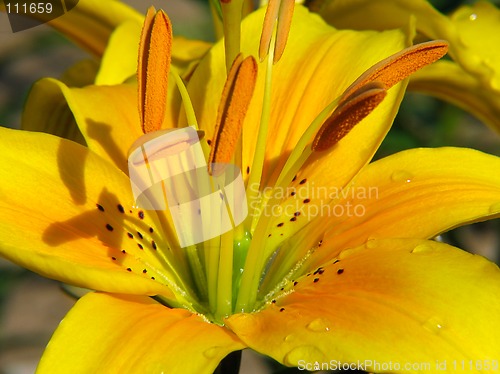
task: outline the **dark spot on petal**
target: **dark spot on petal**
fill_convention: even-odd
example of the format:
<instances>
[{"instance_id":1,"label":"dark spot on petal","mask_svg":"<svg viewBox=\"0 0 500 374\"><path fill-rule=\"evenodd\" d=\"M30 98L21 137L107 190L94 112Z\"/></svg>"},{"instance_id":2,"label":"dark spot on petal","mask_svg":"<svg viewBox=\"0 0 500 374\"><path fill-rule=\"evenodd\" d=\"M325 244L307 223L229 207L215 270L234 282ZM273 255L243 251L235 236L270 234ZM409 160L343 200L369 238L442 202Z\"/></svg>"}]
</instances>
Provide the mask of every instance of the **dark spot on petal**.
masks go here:
<instances>
[{"instance_id":1,"label":"dark spot on petal","mask_svg":"<svg viewBox=\"0 0 500 374\"><path fill-rule=\"evenodd\" d=\"M274 304L275 302L276 304L276 300L274 299L270 302Z\"/></svg>"},{"instance_id":2,"label":"dark spot on petal","mask_svg":"<svg viewBox=\"0 0 500 374\"><path fill-rule=\"evenodd\" d=\"M207 139L207 144L210 146L212 143L213 142L209 139Z\"/></svg>"},{"instance_id":3,"label":"dark spot on petal","mask_svg":"<svg viewBox=\"0 0 500 374\"><path fill-rule=\"evenodd\" d=\"M133 213L133 211L131 210L129 210L129 213Z\"/></svg>"},{"instance_id":4,"label":"dark spot on petal","mask_svg":"<svg viewBox=\"0 0 500 374\"><path fill-rule=\"evenodd\" d=\"M301 213L300 212L300 211L298 211L294 213L294 216L298 217L298 215L299 217Z\"/></svg>"},{"instance_id":5,"label":"dark spot on petal","mask_svg":"<svg viewBox=\"0 0 500 374\"><path fill-rule=\"evenodd\" d=\"M114 229L110 224L106 224L106 229L109 231L113 231Z\"/></svg>"},{"instance_id":6,"label":"dark spot on petal","mask_svg":"<svg viewBox=\"0 0 500 374\"><path fill-rule=\"evenodd\" d=\"M291 196L295 196L296 194L296 193L294 190L292 193L291 191Z\"/></svg>"},{"instance_id":7,"label":"dark spot on petal","mask_svg":"<svg viewBox=\"0 0 500 374\"><path fill-rule=\"evenodd\" d=\"M157 248L157 246L154 240L152 240L151 244L153 249L156 250Z\"/></svg>"},{"instance_id":8,"label":"dark spot on petal","mask_svg":"<svg viewBox=\"0 0 500 374\"><path fill-rule=\"evenodd\" d=\"M307 199L303 200L303 203L306 204L310 202L310 199L309 198L305 198Z\"/></svg>"},{"instance_id":9,"label":"dark spot on petal","mask_svg":"<svg viewBox=\"0 0 500 374\"><path fill-rule=\"evenodd\" d=\"M283 287L279 290L283 291L284 289L284 287Z\"/></svg>"},{"instance_id":10,"label":"dark spot on petal","mask_svg":"<svg viewBox=\"0 0 500 374\"><path fill-rule=\"evenodd\" d=\"M313 274L315 275L319 273L322 274L320 272L322 269L320 266Z\"/></svg>"},{"instance_id":11,"label":"dark spot on petal","mask_svg":"<svg viewBox=\"0 0 500 374\"><path fill-rule=\"evenodd\" d=\"M282 312L286 309L282 307L281 309L280 307L280 312Z\"/></svg>"},{"instance_id":12,"label":"dark spot on petal","mask_svg":"<svg viewBox=\"0 0 500 374\"><path fill-rule=\"evenodd\" d=\"M120 204L118 204L117 206L117 210L118 209L120 213L125 213L124 207Z\"/></svg>"},{"instance_id":13,"label":"dark spot on petal","mask_svg":"<svg viewBox=\"0 0 500 374\"><path fill-rule=\"evenodd\" d=\"M316 283L319 281L319 278L314 278L313 282Z\"/></svg>"},{"instance_id":14,"label":"dark spot on petal","mask_svg":"<svg viewBox=\"0 0 500 374\"><path fill-rule=\"evenodd\" d=\"M296 179L298 177L296 176L298 175L295 175L292 180L293 183Z\"/></svg>"},{"instance_id":15,"label":"dark spot on petal","mask_svg":"<svg viewBox=\"0 0 500 374\"><path fill-rule=\"evenodd\" d=\"M307 179L302 179L299 183L300 185L301 183L301 185L306 183L307 181Z\"/></svg>"},{"instance_id":16,"label":"dark spot on petal","mask_svg":"<svg viewBox=\"0 0 500 374\"><path fill-rule=\"evenodd\" d=\"M143 246L139 243L137 244L140 249L142 250L143 248Z\"/></svg>"},{"instance_id":17,"label":"dark spot on petal","mask_svg":"<svg viewBox=\"0 0 500 374\"><path fill-rule=\"evenodd\" d=\"M308 273L307 276L310 276L311 274L312 273Z\"/></svg>"},{"instance_id":18,"label":"dark spot on petal","mask_svg":"<svg viewBox=\"0 0 500 374\"><path fill-rule=\"evenodd\" d=\"M293 217L289 219L291 220L289 221L293 221L292 222L297 220L297 217Z\"/></svg>"},{"instance_id":19,"label":"dark spot on petal","mask_svg":"<svg viewBox=\"0 0 500 374\"><path fill-rule=\"evenodd\" d=\"M112 257L112 260L116 261L116 257Z\"/></svg>"},{"instance_id":20,"label":"dark spot on petal","mask_svg":"<svg viewBox=\"0 0 500 374\"><path fill-rule=\"evenodd\" d=\"M127 236L132 239L133 238L133 234L129 232L128 234L127 232Z\"/></svg>"},{"instance_id":21,"label":"dark spot on petal","mask_svg":"<svg viewBox=\"0 0 500 374\"><path fill-rule=\"evenodd\" d=\"M140 239L143 239L143 235L138 231L137 230L137 234Z\"/></svg>"},{"instance_id":22,"label":"dark spot on petal","mask_svg":"<svg viewBox=\"0 0 500 374\"><path fill-rule=\"evenodd\" d=\"M102 212L106 211L105 210L103 206L99 204L96 204L97 209Z\"/></svg>"},{"instance_id":23,"label":"dark spot on petal","mask_svg":"<svg viewBox=\"0 0 500 374\"><path fill-rule=\"evenodd\" d=\"M143 269L143 271L142 271L144 274L147 273L147 269Z\"/></svg>"},{"instance_id":24,"label":"dark spot on petal","mask_svg":"<svg viewBox=\"0 0 500 374\"><path fill-rule=\"evenodd\" d=\"M130 272L133 270L130 268L125 269Z\"/></svg>"},{"instance_id":25,"label":"dark spot on petal","mask_svg":"<svg viewBox=\"0 0 500 374\"><path fill-rule=\"evenodd\" d=\"M324 273L324 269L321 268L318 272L319 275L320 273L320 275Z\"/></svg>"},{"instance_id":26,"label":"dark spot on petal","mask_svg":"<svg viewBox=\"0 0 500 374\"><path fill-rule=\"evenodd\" d=\"M337 259L335 260L334 260L333 264L335 264L341 261Z\"/></svg>"},{"instance_id":27,"label":"dark spot on petal","mask_svg":"<svg viewBox=\"0 0 500 374\"><path fill-rule=\"evenodd\" d=\"M271 237L272 235L273 234L269 234L268 237Z\"/></svg>"},{"instance_id":28,"label":"dark spot on petal","mask_svg":"<svg viewBox=\"0 0 500 374\"><path fill-rule=\"evenodd\" d=\"M155 280L155 277L151 277L152 280Z\"/></svg>"},{"instance_id":29,"label":"dark spot on petal","mask_svg":"<svg viewBox=\"0 0 500 374\"><path fill-rule=\"evenodd\" d=\"M141 220L144 219L144 212L143 211L139 211L138 214L138 216Z\"/></svg>"},{"instance_id":30,"label":"dark spot on petal","mask_svg":"<svg viewBox=\"0 0 500 374\"><path fill-rule=\"evenodd\" d=\"M339 275L343 273L344 271L345 270L341 268L337 270L337 274L339 274Z\"/></svg>"},{"instance_id":31,"label":"dark spot on petal","mask_svg":"<svg viewBox=\"0 0 500 374\"><path fill-rule=\"evenodd\" d=\"M247 166L246 171L247 175L248 174L250 173L250 168L251 167Z\"/></svg>"},{"instance_id":32,"label":"dark spot on petal","mask_svg":"<svg viewBox=\"0 0 500 374\"><path fill-rule=\"evenodd\" d=\"M126 254L126 251L124 250L120 251L124 254Z\"/></svg>"},{"instance_id":33,"label":"dark spot on petal","mask_svg":"<svg viewBox=\"0 0 500 374\"><path fill-rule=\"evenodd\" d=\"M150 233L153 233L154 231L153 227L150 227L149 230Z\"/></svg>"},{"instance_id":34,"label":"dark spot on petal","mask_svg":"<svg viewBox=\"0 0 500 374\"><path fill-rule=\"evenodd\" d=\"M298 283L298 281L295 281L293 284L295 287Z\"/></svg>"},{"instance_id":35,"label":"dark spot on petal","mask_svg":"<svg viewBox=\"0 0 500 374\"><path fill-rule=\"evenodd\" d=\"M282 227L284 225L283 221L282 223L280 223L276 226L278 227Z\"/></svg>"}]
</instances>

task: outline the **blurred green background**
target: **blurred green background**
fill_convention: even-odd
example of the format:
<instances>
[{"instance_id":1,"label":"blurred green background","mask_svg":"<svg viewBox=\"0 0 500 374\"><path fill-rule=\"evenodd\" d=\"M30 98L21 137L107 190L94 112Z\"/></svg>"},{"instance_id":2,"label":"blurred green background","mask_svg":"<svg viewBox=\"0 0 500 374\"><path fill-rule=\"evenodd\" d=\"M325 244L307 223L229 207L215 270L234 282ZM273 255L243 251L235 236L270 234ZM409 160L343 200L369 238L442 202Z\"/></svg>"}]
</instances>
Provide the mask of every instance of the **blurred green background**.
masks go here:
<instances>
[{"instance_id":1,"label":"blurred green background","mask_svg":"<svg viewBox=\"0 0 500 374\"><path fill-rule=\"evenodd\" d=\"M45 279L0 259L0 374L19 374L32 373L47 341L60 320L74 302L61 292L57 283ZM50 28L43 26L15 34L0 33L0 126L19 128L23 104L33 82L42 77L50 76L58 78L69 66L82 59L91 57ZM393 127L377 154L376 159L407 148L450 146L470 147L500 156L500 136L470 115L455 107L430 97L408 92ZM155 1L131 0L127 2L143 12L151 3L166 10L173 22L175 34L212 41L210 13L208 9L208 0L159 0ZM457 246L485 256L498 263L500 259L500 219L459 228L443 235L442 239ZM260 359L255 355L244 355L244 365L248 368L241 373L302 372L296 369L283 368L274 363ZM432 0L433 5L446 14L462 4L471 4L475 1ZM490 1L499 5L500 1Z\"/></svg>"}]
</instances>

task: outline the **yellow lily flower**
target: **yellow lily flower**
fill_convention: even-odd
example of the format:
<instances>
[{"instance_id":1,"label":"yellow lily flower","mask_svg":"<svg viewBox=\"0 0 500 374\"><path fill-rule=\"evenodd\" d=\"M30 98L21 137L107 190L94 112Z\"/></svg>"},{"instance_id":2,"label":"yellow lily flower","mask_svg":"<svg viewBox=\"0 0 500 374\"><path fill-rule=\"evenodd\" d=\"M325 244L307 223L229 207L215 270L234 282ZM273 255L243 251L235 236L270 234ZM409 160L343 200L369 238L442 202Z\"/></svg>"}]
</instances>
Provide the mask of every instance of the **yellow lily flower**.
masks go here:
<instances>
[{"instance_id":1,"label":"yellow lily flower","mask_svg":"<svg viewBox=\"0 0 500 374\"><path fill-rule=\"evenodd\" d=\"M87 146L48 134L1 129L0 254L16 263L53 279L96 290L82 297L58 327L37 369L41 373L138 372L211 373L228 353L249 347L286 365L307 369L348 363L361 369L385 372L457 370L493 372L500 352L499 314L500 269L483 258L428 239L458 225L500 216L500 159L474 150L451 148L409 150L375 162L368 163L390 127L406 87L404 77L442 56L447 46L440 42L408 48L408 36L403 30L358 32L335 30L302 7L296 7L281 60L273 66L273 47L266 62L256 63L264 11L255 12L243 20L241 46L245 58L238 56L226 79L226 59L223 42L215 44L188 82L189 100L178 78L185 111L178 97L166 94L171 45L170 24L163 12L147 16L140 45L138 83L71 88L53 79L42 86L48 96L64 97ZM144 134L193 124L193 112L197 115L203 150L213 162L234 163L243 170L250 213L242 225L206 242L180 249L171 218L166 212L137 208L127 168L129 149ZM29 98L26 115L34 120L44 102L42 94L36 93Z\"/></svg>"},{"instance_id":2,"label":"yellow lily flower","mask_svg":"<svg viewBox=\"0 0 500 374\"><path fill-rule=\"evenodd\" d=\"M380 30L389 29L403 26L413 17L420 37L431 39L446 39L449 43L449 55L453 61L445 60L429 66L411 77L409 88L429 94L450 102L472 113L495 130L500 132L500 54L497 47L500 43L499 28L500 10L490 2L479 1L472 5L463 5L448 17L440 13L426 0L384 0L380 1L360 0L321 0L313 1L314 7L327 21L336 27L363 30L369 29Z\"/></svg>"}]
</instances>

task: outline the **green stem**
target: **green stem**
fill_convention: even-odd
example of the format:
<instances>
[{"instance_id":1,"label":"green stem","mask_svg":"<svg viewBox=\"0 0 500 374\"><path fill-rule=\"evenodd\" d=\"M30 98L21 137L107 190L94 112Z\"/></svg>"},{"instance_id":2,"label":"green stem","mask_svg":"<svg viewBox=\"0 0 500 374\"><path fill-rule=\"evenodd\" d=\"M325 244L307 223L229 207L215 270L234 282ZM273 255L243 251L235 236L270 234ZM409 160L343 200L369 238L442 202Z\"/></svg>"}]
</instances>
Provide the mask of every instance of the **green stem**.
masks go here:
<instances>
[{"instance_id":1,"label":"green stem","mask_svg":"<svg viewBox=\"0 0 500 374\"><path fill-rule=\"evenodd\" d=\"M187 255L193 279L198 292L198 296L201 301L207 300L208 296L207 285L206 283L205 272L201 262L199 256L196 246L192 245L184 249L187 251Z\"/></svg>"},{"instance_id":2,"label":"green stem","mask_svg":"<svg viewBox=\"0 0 500 374\"><path fill-rule=\"evenodd\" d=\"M249 218L246 223L246 229L251 232L251 230L259 216L253 208L260 196L260 186L265 158L266 146L266 142L271 112L272 75L274 52L274 47L271 47L268 56L264 92L262 112L257 141L257 144L247 186L247 198L250 211L249 212ZM273 46L275 41L275 34L274 34L270 44Z\"/></svg>"},{"instance_id":3,"label":"green stem","mask_svg":"<svg viewBox=\"0 0 500 374\"><path fill-rule=\"evenodd\" d=\"M175 72L171 72L174 78L181 97L183 103L188 125L194 126L196 130L199 130L198 124L192 103L190 99L189 94L183 81L181 77Z\"/></svg>"},{"instance_id":4,"label":"green stem","mask_svg":"<svg viewBox=\"0 0 500 374\"><path fill-rule=\"evenodd\" d=\"M223 35L222 16L222 10L221 5L219 0L210 0L210 8L212 16L214 27L214 31L216 40L217 40L221 39Z\"/></svg>"},{"instance_id":5,"label":"green stem","mask_svg":"<svg viewBox=\"0 0 500 374\"><path fill-rule=\"evenodd\" d=\"M194 126L196 130L199 130L198 122L197 121L195 112L189 94L185 85L181 77L175 72L171 72L175 80L178 89L181 96L182 102L183 103L188 125ZM206 160L207 160L210 152L210 149L205 139L200 142Z\"/></svg>"},{"instance_id":6,"label":"green stem","mask_svg":"<svg viewBox=\"0 0 500 374\"><path fill-rule=\"evenodd\" d=\"M271 41L270 52L267 57L267 67L262 111L256 150L247 187L247 197L250 209L249 216L245 223L247 225L246 229L252 233L252 228L257 221L254 236L247 255L243 272L235 310L239 312L248 310L249 305L253 305L252 301L256 299L257 288L260 277L261 265L264 246L263 240L267 227L267 219L257 214L253 206L253 202L259 198L260 188L253 188L257 185L260 185L265 157L266 141L271 110L272 72L274 55L275 31ZM247 226L250 221L250 227Z\"/></svg>"},{"instance_id":7,"label":"green stem","mask_svg":"<svg viewBox=\"0 0 500 374\"><path fill-rule=\"evenodd\" d=\"M241 22L243 0L233 0L221 4L222 10L223 20L224 40L226 60L226 69L228 73L232 64L236 57L240 52Z\"/></svg>"},{"instance_id":8,"label":"green stem","mask_svg":"<svg viewBox=\"0 0 500 374\"><path fill-rule=\"evenodd\" d=\"M229 231L221 235L221 244L219 262L217 289L217 307L215 315L217 320L221 321L232 313L232 288L233 266L233 231L229 229Z\"/></svg>"},{"instance_id":9,"label":"green stem","mask_svg":"<svg viewBox=\"0 0 500 374\"><path fill-rule=\"evenodd\" d=\"M215 313L216 309L217 301L217 287L219 268L220 244L220 237L215 237L204 244L205 257L207 266L206 268L206 272L208 287L208 297L210 309L211 313Z\"/></svg>"}]
</instances>

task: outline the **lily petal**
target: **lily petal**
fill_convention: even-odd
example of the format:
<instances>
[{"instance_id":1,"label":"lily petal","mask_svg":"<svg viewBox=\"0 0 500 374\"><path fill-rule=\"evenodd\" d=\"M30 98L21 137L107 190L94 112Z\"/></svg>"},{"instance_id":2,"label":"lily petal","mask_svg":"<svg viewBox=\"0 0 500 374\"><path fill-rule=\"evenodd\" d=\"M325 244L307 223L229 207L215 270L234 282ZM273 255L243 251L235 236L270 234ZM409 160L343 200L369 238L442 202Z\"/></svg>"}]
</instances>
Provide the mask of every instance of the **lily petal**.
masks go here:
<instances>
[{"instance_id":1,"label":"lily petal","mask_svg":"<svg viewBox=\"0 0 500 374\"><path fill-rule=\"evenodd\" d=\"M439 89L444 80L438 75L432 74L433 68L423 70L416 79L425 78L426 85L417 84L409 87L431 94L436 90L435 94L439 97L468 110L473 109L474 114L498 131L500 127L499 117L490 115L500 110L500 55L497 47L500 42L500 10L489 2L480 1L471 6L462 6L448 18L440 13L425 0L381 0L376 2L368 0L336 0L326 2L319 10L320 14L330 23L340 28L357 29L361 30L370 29L384 30L403 26L411 17L415 17L417 30L426 37L432 39L446 39L450 44L449 53L457 66L446 72L444 83L449 89ZM461 90L461 95L457 95L455 88L451 88L450 84L456 87L461 86L464 79L473 90Z\"/></svg>"},{"instance_id":2,"label":"lily petal","mask_svg":"<svg viewBox=\"0 0 500 374\"><path fill-rule=\"evenodd\" d=\"M95 373L99 372L114 373L126 372L131 373L182 373L212 373L223 358L231 352L245 348L244 344L230 331L222 327L207 322L201 317L181 309L170 309L146 297L116 295L94 293L85 296L79 300L61 323L51 340L38 366L37 373Z\"/></svg>"},{"instance_id":3,"label":"lily petal","mask_svg":"<svg viewBox=\"0 0 500 374\"><path fill-rule=\"evenodd\" d=\"M89 86L82 88L70 88L55 79L42 79L34 87L29 97L25 112L29 117L24 119L23 123L29 123L29 128L44 129L60 126L59 117L49 117L50 112L62 113L68 122L75 121L89 149L118 166L123 171L127 171L127 159L129 149L133 142L143 134L140 125L137 101L137 91L135 86L131 85L101 86ZM68 131L74 132L74 127L69 126ZM71 111L74 121L67 109ZM37 116L40 112L44 114Z\"/></svg>"},{"instance_id":4,"label":"lily petal","mask_svg":"<svg viewBox=\"0 0 500 374\"><path fill-rule=\"evenodd\" d=\"M132 20L123 23L118 26L110 36L108 44L105 50L101 61L101 65L95 81L96 85L111 85L124 83L125 80L135 75L137 71L137 63L138 47L142 28L142 24L136 20Z\"/></svg>"},{"instance_id":5,"label":"lily petal","mask_svg":"<svg viewBox=\"0 0 500 374\"><path fill-rule=\"evenodd\" d=\"M30 131L44 132L77 142L83 145L87 144L67 104L67 102L58 84L52 79L42 79L34 84L28 96L22 116L21 129ZM61 82L60 86L65 86Z\"/></svg>"},{"instance_id":6,"label":"lily petal","mask_svg":"<svg viewBox=\"0 0 500 374\"><path fill-rule=\"evenodd\" d=\"M324 265L314 272L292 281L279 296L264 309L256 313L233 315L227 319L227 325L250 347L290 366L318 362L329 363L331 359L346 363L364 362L366 371L389 372L421 371L440 372L435 363L446 360L449 371L453 371L453 364L466 360L494 360L500 356L500 336L496 333L500 327L500 301L496 296L500 291L500 271L497 266L482 258L438 242L412 239L373 240L368 247L363 246L341 253L338 260ZM400 364L389 369L377 369L373 362ZM422 363L430 365L427 369L406 367L406 363Z\"/></svg>"},{"instance_id":7,"label":"lily petal","mask_svg":"<svg viewBox=\"0 0 500 374\"><path fill-rule=\"evenodd\" d=\"M0 169L0 177L3 182L0 188L0 254L10 260L44 276L86 288L113 292L150 295L161 294L173 299L172 292L163 284L173 277L154 253L165 250L166 245L154 229L160 226L155 218L134 208L129 179L113 165L78 144L46 134L0 128L0 151L2 162ZM153 275L158 281L150 280Z\"/></svg>"},{"instance_id":8,"label":"lily petal","mask_svg":"<svg viewBox=\"0 0 500 374\"><path fill-rule=\"evenodd\" d=\"M403 31L373 32L360 33L349 31L338 31L327 25L318 17L300 6L295 9L286 49L280 61L273 68L271 111L266 149L263 186L272 185L271 174L279 170L305 130L322 110L335 99L362 73L377 62L406 47L406 37ZM226 74L224 62L224 47L221 41L212 48L207 57L201 62L189 83L190 95L198 117L198 121L210 140L214 135L215 119L221 95L221 90ZM253 97L243 125L242 135L243 143L243 169L251 166L257 141L258 128L261 118L264 90L265 74L259 74ZM262 9L248 16L243 22L241 48L244 55L258 55L259 41L253 37L261 32L265 9ZM397 86L381 105L387 108L395 108L402 92L402 86ZM266 71L265 62L259 65L259 71ZM390 120L380 121L388 126ZM206 76L211 79L206 82Z\"/></svg>"},{"instance_id":9,"label":"lily petal","mask_svg":"<svg viewBox=\"0 0 500 374\"><path fill-rule=\"evenodd\" d=\"M343 249L359 245L370 239L377 238L403 237L428 239L458 226L500 216L500 158L469 149L449 148L438 148L434 149L413 149L392 155L368 165L360 173L349 187L341 191L329 191L339 199L329 206L331 214L324 224L317 222L326 232L322 242L328 244L330 251L321 250L314 254L316 265L327 261Z\"/></svg>"},{"instance_id":10,"label":"lily petal","mask_svg":"<svg viewBox=\"0 0 500 374\"><path fill-rule=\"evenodd\" d=\"M374 109L360 121L334 145L322 152L314 152L307 159L294 177L276 191L277 196L282 195L284 190L288 193L281 201L278 211L284 213L271 215L270 222L266 229L269 233L266 242L266 257L273 253L280 243L299 231L316 216L307 213L297 217L303 211L308 212L314 209L321 210L323 205L328 204L328 200L321 197L318 191L328 188L343 189L371 159L390 128L403 96L407 81L403 81L387 91L385 98L378 106L364 109Z\"/></svg>"},{"instance_id":11,"label":"lily petal","mask_svg":"<svg viewBox=\"0 0 500 374\"><path fill-rule=\"evenodd\" d=\"M139 41L142 27L142 23L134 20L121 23L111 35L107 46L102 57L100 69L96 79L95 84L100 85L110 85L123 83L129 78L136 75L137 69L137 58ZM212 44L202 41L192 40L182 37L173 37L172 57L172 70L183 76L191 74L199 61L208 50Z\"/></svg>"},{"instance_id":12,"label":"lily petal","mask_svg":"<svg viewBox=\"0 0 500 374\"><path fill-rule=\"evenodd\" d=\"M500 129L500 92L497 94L485 88L477 78L466 71L455 62L445 61L439 61L423 69L412 76L408 88L411 90L428 94L449 102L473 114L480 120L496 129Z\"/></svg>"},{"instance_id":13,"label":"lily petal","mask_svg":"<svg viewBox=\"0 0 500 374\"><path fill-rule=\"evenodd\" d=\"M119 1L113 0L104 2L97 0L79 0L76 6L62 16L55 19L47 23L92 53L100 57L104 52L109 38L114 29L123 22L134 20L142 25L143 16L133 8Z\"/></svg>"}]
</instances>

